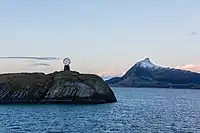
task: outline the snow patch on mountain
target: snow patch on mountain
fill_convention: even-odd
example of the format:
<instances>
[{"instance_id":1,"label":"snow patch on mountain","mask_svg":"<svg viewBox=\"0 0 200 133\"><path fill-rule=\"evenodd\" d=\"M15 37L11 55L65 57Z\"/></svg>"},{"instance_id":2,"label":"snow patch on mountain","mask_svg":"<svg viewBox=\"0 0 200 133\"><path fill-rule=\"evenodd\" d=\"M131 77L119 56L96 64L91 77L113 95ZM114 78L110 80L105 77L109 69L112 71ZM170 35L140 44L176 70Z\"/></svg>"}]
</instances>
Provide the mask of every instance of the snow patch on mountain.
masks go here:
<instances>
[{"instance_id":1,"label":"snow patch on mountain","mask_svg":"<svg viewBox=\"0 0 200 133\"><path fill-rule=\"evenodd\" d=\"M150 68L157 69L162 67L158 66L151 62L149 58L145 58L144 60L140 61L135 65L138 66L145 68Z\"/></svg>"},{"instance_id":2,"label":"snow patch on mountain","mask_svg":"<svg viewBox=\"0 0 200 133\"><path fill-rule=\"evenodd\" d=\"M160 66L154 64L154 62L153 64L149 58L145 58L145 59L138 62L136 64L137 68L138 67L146 68L154 70L160 69L158 70L162 69L175 71L190 72L189 70L180 69L168 67Z\"/></svg>"}]
</instances>

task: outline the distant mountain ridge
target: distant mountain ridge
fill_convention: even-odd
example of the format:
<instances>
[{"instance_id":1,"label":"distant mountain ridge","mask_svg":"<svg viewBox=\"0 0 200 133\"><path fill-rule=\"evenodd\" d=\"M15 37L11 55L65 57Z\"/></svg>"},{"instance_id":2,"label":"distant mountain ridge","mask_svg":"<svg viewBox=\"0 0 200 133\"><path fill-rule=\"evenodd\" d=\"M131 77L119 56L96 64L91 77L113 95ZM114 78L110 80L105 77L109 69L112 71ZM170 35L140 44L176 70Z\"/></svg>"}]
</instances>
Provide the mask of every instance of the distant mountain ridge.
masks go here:
<instances>
[{"instance_id":1,"label":"distant mountain ridge","mask_svg":"<svg viewBox=\"0 0 200 133\"><path fill-rule=\"evenodd\" d=\"M155 64L151 62L149 58L145 58L145 59L138 62L132 67L121 77L115 77L105 81L111 86L120 87L146 87L165 88L185 88L200 89L200 74L198 73L185 70L171 68L167 67L163 67L156 65Z\"/></svg>"}]
</instances>

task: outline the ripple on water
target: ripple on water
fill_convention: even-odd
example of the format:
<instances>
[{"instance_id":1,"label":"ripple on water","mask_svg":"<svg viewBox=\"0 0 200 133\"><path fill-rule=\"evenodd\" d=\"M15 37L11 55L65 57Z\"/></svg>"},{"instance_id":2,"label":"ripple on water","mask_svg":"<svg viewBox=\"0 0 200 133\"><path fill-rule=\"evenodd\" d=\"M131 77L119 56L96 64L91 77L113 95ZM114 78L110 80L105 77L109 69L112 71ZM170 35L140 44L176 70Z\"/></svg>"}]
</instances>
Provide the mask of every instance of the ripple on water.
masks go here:
<instances>
[{"instance_id":1,"label":"ripple on water","mask_svg":"<svg viewBox=\"0 0 200 133\"><path fill-rule=\"evenodd\" d=\"M169 133L180 132L187 133L191 132L196 133L200 132L200 96L200 91L196 90L178 90L156 89L118 88L114 88L115 93L119 102L112 104L90 105L18 105L0 105L0 132L5 133L64 133L68 132L77 133L92 133L90 132L101 133L103 132L108 133Z\"/></svg>"}]
</instances>

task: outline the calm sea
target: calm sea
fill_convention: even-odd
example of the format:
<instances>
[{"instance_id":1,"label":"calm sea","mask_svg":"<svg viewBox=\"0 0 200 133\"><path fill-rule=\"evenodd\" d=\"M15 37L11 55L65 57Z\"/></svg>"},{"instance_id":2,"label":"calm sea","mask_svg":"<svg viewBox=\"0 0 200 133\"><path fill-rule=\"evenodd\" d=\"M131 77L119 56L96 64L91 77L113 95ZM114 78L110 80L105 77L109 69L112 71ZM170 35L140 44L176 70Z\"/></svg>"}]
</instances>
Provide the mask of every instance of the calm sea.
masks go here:
<instances>
[{"instance_id":1,"label":"calm sea","mask_svg":"<svg viewBox=\"0 0 200 133\"><path fill-rule=\"evenodd\" d=\"M173 89L160 89L138 88L113 88L113 89L119 102L113 104L91 105L0 105L0 133L71 133L120 133L196 133L200 132L200 90L191 90L187 89L183 90Z\"/></svg>"}]
</instances>

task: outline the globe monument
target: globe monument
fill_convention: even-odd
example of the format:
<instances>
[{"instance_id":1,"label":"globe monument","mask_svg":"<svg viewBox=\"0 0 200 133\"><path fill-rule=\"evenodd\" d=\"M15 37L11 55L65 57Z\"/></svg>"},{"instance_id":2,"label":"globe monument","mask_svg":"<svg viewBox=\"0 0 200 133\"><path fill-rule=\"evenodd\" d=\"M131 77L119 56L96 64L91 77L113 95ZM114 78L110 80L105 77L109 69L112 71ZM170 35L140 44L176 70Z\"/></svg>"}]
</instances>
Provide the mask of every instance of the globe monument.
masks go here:
<instances>
[{"instance_id":1,"label":"globe monument","mask_svg":"<svg viewBox=\"0 0 200 133\"><path fill-rule=\"evenodd\" d=\"M65 58L63 61L64 67L64 71L70 71L70 66L69 65L71 64L71 60L69 58Z\"/></svg>"}]
</instances>

